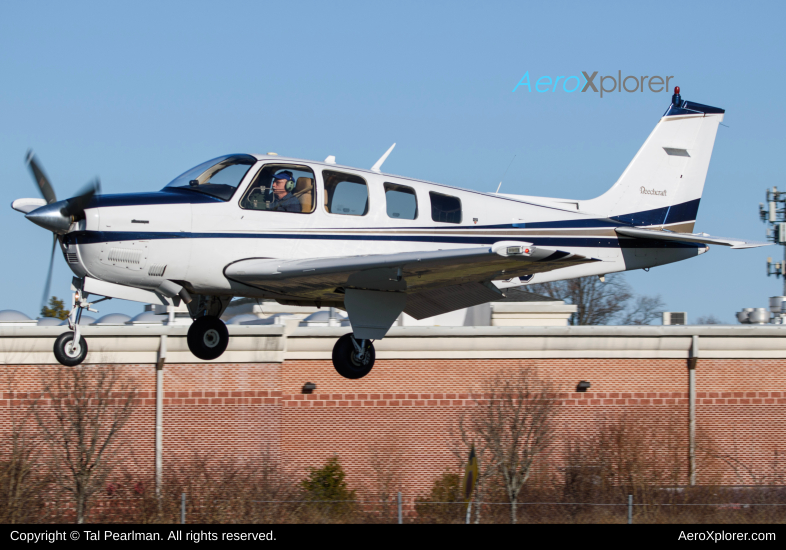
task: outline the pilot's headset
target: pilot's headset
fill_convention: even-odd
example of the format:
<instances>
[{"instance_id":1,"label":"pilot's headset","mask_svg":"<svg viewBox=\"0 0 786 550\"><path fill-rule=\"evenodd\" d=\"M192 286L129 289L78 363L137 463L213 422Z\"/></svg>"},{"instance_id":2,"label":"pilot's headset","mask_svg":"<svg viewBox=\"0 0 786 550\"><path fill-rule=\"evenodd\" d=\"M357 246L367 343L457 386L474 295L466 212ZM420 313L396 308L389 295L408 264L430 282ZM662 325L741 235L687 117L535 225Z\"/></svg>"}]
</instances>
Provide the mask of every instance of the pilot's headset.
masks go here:
<instances>
[{"instance_id":1,"label":"pilot's headset","mask_svg":"<svg viewBox=\"0 0 786 550\"><path fill-rule=\"evenodd\" d=\"M287 192L291 192L295 189L296 183L294 180L292 172L288 171L283 171L274 175L274 176L271 182L271 190L272 188L272 183L277 180L282 179L286 179L285 189Z\"/></svg>"}]
</instances>

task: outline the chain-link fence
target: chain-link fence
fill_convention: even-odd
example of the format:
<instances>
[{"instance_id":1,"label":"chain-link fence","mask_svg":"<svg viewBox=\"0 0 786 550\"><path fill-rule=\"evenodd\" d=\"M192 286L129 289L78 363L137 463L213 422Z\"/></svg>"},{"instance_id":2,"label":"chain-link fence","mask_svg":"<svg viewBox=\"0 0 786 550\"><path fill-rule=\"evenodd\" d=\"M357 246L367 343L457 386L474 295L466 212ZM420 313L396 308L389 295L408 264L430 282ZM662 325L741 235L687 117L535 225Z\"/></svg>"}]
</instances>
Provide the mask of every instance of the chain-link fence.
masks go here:
<instances>
[{"instance_id":1,"label":"chain-link fence","mask_svg":"<svg viewBox=\"0 0 786 550\"><path fill-rule=\"evenodd\" d=\"M219 523L270 524L355 524L359 523L382 524L464 524L506 524L512 522L515 514L516 523L541 524L625 524L714 523L729 524L786 523L786 503L703 502L699 503L636 503L631 496L626 502L612 503L574 502L523 502L513 505L507 502L432 502L399 494L389 499L361 499L341 501L295 500L222 500L206 501L183 493L177 497L170 495L161 498L129 497L98 499L90 506L86 519L88 523L160 523L215 524ZM73 521L73 511L68 501L50 502L39 518L42 523Z\"/></svg>"}]
</instances>

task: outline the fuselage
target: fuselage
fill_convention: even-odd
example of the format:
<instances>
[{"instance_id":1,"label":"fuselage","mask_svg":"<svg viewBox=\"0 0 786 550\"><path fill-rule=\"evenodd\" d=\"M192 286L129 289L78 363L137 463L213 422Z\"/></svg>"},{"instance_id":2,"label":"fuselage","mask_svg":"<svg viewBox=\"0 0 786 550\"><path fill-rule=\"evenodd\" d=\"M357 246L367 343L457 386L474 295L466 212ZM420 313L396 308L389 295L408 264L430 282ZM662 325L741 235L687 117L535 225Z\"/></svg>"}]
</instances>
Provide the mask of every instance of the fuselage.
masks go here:
<instances>
[{"instance_id":1,"label":"fuselage","mask_svg":"<svg viewBox=\"0 0 786 550\"><path fill-rule=\"evenodd\" d=\"M193 293L257 297L277 297L271 293L227 279L223 270L234 262L248 258L304 259L482 247L504 240L522 241L595 258L602 261L495 283L502 287L652 267L693 257L707 250L705 245L617 238L614 227L631 226L662 228L692 226L699 204L682 206L683 217L641 212L625 217L606 218L582 210L579 201L562 203L555 200L496 195L332 164L273 156L258 155L234 191L218 197L187 187L168 187L158 192L95 196L85 210L84 219L75 223L63 239L63 251L73 272L79 277L87 276L112 283L154 290L165 280L176 281ZM290 165L304 173L313 172L312 212L273 211L250 207L249 191L258 174L273 164L277 170ZM325 179L344 173L355 191L366 189L365 205L347 197L345 207L337 208L336 189L329 198Z\"/></svg>"}]
</instances>

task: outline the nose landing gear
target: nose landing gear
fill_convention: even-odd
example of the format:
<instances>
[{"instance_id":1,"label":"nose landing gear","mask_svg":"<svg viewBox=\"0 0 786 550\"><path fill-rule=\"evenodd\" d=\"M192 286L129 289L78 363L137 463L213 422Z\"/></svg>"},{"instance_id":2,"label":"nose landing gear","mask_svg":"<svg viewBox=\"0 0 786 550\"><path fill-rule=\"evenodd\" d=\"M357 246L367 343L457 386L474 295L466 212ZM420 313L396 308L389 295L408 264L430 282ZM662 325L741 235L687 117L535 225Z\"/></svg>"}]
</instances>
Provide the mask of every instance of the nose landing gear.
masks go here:
<instances>
[{"instance_id":1,"label":"nose landing gear","mask_svg":"<svg viewBox=\"0 0 786 550\"><path fill-rule=\"evenodd\" d=\"M91 308L92 305L112 298L106 297L91 303L87 301L88 294L78 289L74 292L73 301L73 307L68 318L68 324L71 331L63 333L56 339L53 350L55 357L59 363L65 366L75 366L81 364L84 360L88 351L88 347L84 337L81 336L80 327L81 314L83 309L97 313L97 311Z\"/></svg>"},{"instance_id":2,"label":"nose landing gear","mask_svg":"<svg viewBox=\"0 0 786 550\"><path fill-rule=\"evenodd\" d=\"M375 349L371 340L366 339L356 340L353 333L343 335L337 342L333 349L332 358L335 370L342 376L349 379L358 379L367 375L371 370L375 361Z\"/></svg>"},{"instance_id":3,"label":"nose landing gear","mask_svg":"<svg viewBox=\"0 0 786 550\"><path fill-rule=\"evenodd\" d=\"M204 316L195 319L188 331L187 337L187 341L190 351L197 357L204 360L210 360L215 359L222 355L228 346L229 336L227 327L220 318L212 316Z\"/></svg>"},{"instance_id":4,"label":"nose landing gear","mask_svg":"<svg viewBox=\"0 0 786 550\"><path fill-rule=\"evenodd\" d=\"M75 366L83 362L86 356L88 349L86 341L81 335L75 339L75 332L68 331L61 334L56 340L54 346L54 354L58 362L65 366Z\"/></svg>"}]
</instances>

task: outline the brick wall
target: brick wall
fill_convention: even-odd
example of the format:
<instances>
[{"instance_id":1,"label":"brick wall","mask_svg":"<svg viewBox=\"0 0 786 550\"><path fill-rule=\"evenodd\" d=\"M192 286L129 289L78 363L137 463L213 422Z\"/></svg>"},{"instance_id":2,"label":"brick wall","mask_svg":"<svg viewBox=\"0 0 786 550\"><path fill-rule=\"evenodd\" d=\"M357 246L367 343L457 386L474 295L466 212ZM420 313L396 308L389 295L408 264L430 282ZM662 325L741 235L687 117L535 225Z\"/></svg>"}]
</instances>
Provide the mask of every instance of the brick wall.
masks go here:
<instances>
[{"instance_id":1,"label":"brick wall","mask_svg":"<svg viewBox=\"0 0 786 550\"><path fill-rule=\"evenodd\" d=\"M309 466L320 466L335 453L340 457L352 486L372 490L381 482L377 469L386 470L406 494L425 493L439 474L457 465L450 444L452 429L461 410L469 406L482 381L497 372L531 367L558 386L563 405L559 414L559 437L551 462L556 465L569 442L590 434L608 419L625 418L634 423L657 444L669 438L681 449L678 467L683 480L687 477L688 373L685 359L531 359L523 360L378 360L370 376L358 381L346 380L337 375L329 361L290 360L279 364L173 364L165 366L164 468L186 464L196 455L228 463L254 458L266 451L280 460L290 473L301 478ZM698 426L702 448L714 456L699 459L699 482L721 481L736 484L771 481L780 475L786 446L782 443L786 422L786 360L762 359L700 359L697 372ZM155 368L151 365L121 365L123 376L134 380L139 390L139 403L116 448L128 473L150 479L154 464ZM41 392L41 376L52 372L55 366L3 366L4 387L0 403L0 429L7 434L12 412L20 413L26 400ZM593 385L588 393L575 393L579 380L589 380ZM300 388L308 381L318 385L313 395L303 395Z\"/></svg>"}]
</instances>

